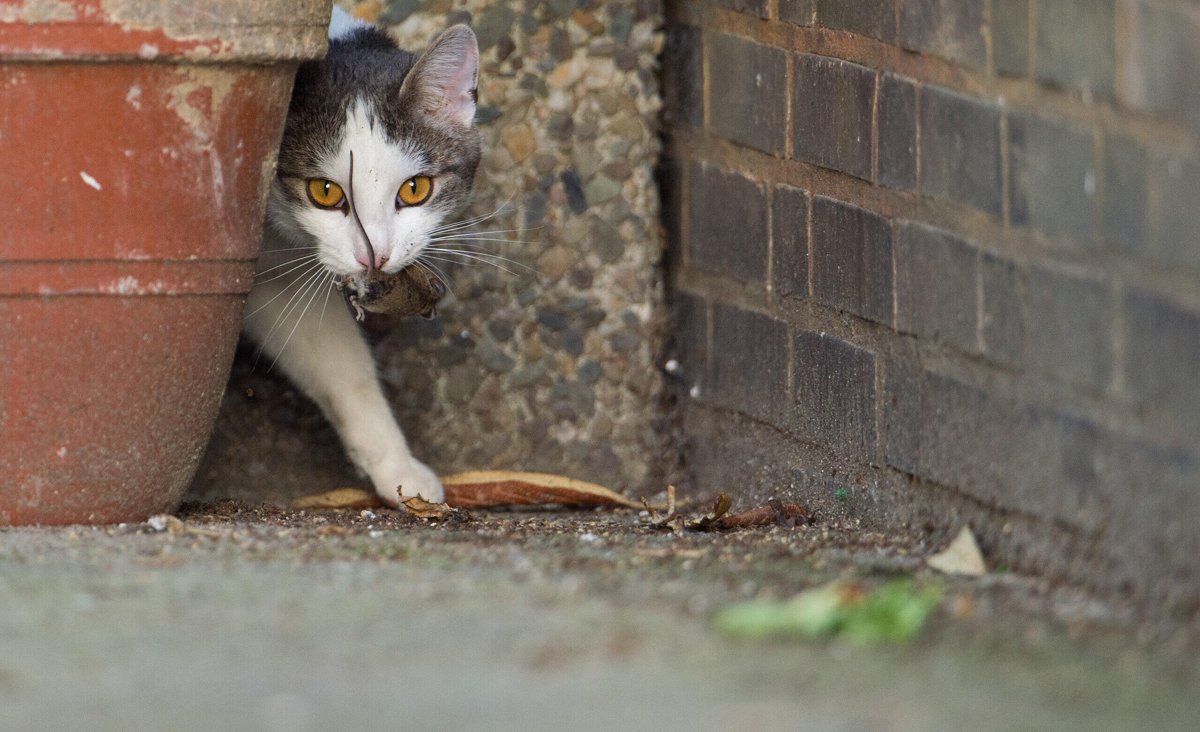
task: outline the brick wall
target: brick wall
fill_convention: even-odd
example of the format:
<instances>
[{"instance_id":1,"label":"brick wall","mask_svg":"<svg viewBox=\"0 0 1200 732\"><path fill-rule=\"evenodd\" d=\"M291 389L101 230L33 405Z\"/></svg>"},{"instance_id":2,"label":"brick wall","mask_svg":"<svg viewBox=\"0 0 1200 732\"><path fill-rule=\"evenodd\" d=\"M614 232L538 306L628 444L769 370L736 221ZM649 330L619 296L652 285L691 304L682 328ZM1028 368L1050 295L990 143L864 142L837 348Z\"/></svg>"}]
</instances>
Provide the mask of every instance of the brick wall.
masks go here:
<instances>
[{"instance_id":1,"label":"brick wall","mask_svg":"<svg viewBox=\"0 0 1200 732\"><path fill-rule=\"evenodd\" d=\"M677 325L673 357L691 482L705 492L741 485L747 494L794 494L830 513L877 526L909 526L938 540L970 521L995 564L1039 570L1108 591L1128 593L1161 612L1195 616L1200 608L1200 84L1200 5L1182 0L677 0L667 3L669 22L663 67L667 153L661 172L671 245L668 277Z\"/></svg>"}]
</instances>

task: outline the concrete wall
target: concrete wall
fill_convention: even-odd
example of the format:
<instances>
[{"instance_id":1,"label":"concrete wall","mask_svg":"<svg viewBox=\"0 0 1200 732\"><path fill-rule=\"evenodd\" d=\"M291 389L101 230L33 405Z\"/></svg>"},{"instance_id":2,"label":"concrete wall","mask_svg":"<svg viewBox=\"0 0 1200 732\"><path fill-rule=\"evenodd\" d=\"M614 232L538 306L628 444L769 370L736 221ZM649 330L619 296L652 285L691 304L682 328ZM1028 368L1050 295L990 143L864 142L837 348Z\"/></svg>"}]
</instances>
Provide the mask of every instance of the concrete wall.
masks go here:
<instances>
[{"instance_id":1,"label":"concrete wall","mask_svg":"<svg viewBox=\"0 0 1200 732\"><path fill-rule=\"evenodd\" d=\"M1200 6L1180 0L740 0L673 2L664 59L667 141L662 173L670 237L669 286L677 317L675 381L692 484L703 491L739 486L754 494L796 494L833 515L845 514L873 526L909 526L940 539L970 521L994 564L1042 571L1109 591L1123 591L1174 615L1195 615L1200 607L1200 86Z\"/></svg>"}]
</instances>

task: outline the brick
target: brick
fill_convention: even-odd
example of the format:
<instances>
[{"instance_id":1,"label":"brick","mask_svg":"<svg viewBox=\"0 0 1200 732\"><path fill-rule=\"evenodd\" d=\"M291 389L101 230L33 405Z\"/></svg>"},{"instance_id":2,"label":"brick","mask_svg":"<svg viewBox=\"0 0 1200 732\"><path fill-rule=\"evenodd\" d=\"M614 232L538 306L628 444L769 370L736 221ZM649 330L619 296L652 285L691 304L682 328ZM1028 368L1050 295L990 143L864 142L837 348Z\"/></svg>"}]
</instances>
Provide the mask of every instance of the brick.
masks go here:
<instances>
[{"instance_id":1,"label":"brick","mask_svg":"<svg viewBox=\"0 0 1200 732\"><path fill-rule=\"evenodd\" d=\"M920 93L920 188L922 193L963 203L997 216L1001 210L1001 179L999 126L1000 112L996 106L936 87L924 87Z\"/></svg>"},{"instance_id":2,"label":"brick","mask_svg":"<svg viewBox=\"0 0 1200 732\"><path fill-rule=\"evenodd\" d=\"M1148 252L1159 259L1200 269L1200 162L1186 159L1157 157L1150 162L1149 183L1151 193L1148 214Z\"/></svg>"},{"instance_id":3,"label":"brick","mask_svg":"<svg viewBox=\"0 0 1200 732\"><path fill-rule=\"evenodd\" d=\"M774 189L772 205L773 271L773 285L776 293L783 296L808 297L808 223L809 197L804 191L787 186L779 186Z\"/></svg>"},{"instance_id":4,"label":"brick","mask_svg":"<svg viewBox=\"0 0 1200 732\"><path fill-rule=\"evenodd\" d=\"M894 0L857 0L851 3L844 0L815 0L816 10L816 24L828 28L842 30L887 41L894 40L896 34L895 7Z\"/></svg>"},{"instance_id":5,"label":"brick","mask_svg":"<svg viewBox=\"0 0 1200 732\"><path fill-rule=\"evenodd\" d=\"M1021 275L1015 263L990 253L983 253L980 263L980 282L981 294L980 333L984 355L990 359L1007 366L1019 368L1023 362L1025 324L1021 307L1022 295Z\"/></svg>"},{"instance_id":6,"label":"brick","mask_svg":"<svg viewBox=\"0 0 1200 732\"><path fill-rule=\"evenodd\" d=\"M1029 115L1011 114L1008 125L1011 214L1012 224L1032 227L1049 234L1070 236L1083 243L1091 241L1095 233L1096 201L1096 177L1091 135L1071 129L1060 123Z\"/></svg>"},{"instance_id":7,"label":"brick","mask_svg":"<svg viewBox=\"0 0 1200 732\"><path fill-rule=\"evenodd\" d=\"M984 0L900 0L900 16L899 39L903 48L927 53L978 68L986 66L986 45L984 35Z\"/></svg>"},{"instance_id":8,"label":"brick","mask_svg":"<svg viewBox=\"0 0 1200 732\"><path fill-rule=\"evenodd\" d=\"M916 186L916 88L914 83L892 74L884 73L880 79L878 97L878 140L877 183L894 188L910 189Z\"/></svg>"},{"instance_id":9,"label":"brick","mask_svg":"<svg viewBox=\"0 0 1200 732\"><path fill-rule=\"evenodd\" d=\"M1094 490L1099 441L1095 426L1071 416L1042 408L1030 407L951 377L897 365L886 372L882 439L884 460L894 467L944 485L952 486L983 501L1048 516L1085 529L1094 529L1103 518L1103 498Z\"/></svg>"},{"instance_id":10,"label":"brick","mask_svg":"<svg viewBox=\"0 0 1200 732\"><path fill-rule=\"evenodd\" d=\"M1030 269L1028 290L1027 355L1030 367L1062 380L1086 387L1102 389L1108 385L1112 372L1113 303L1107 283L1086 277L1035 267Z\"/></svg>"},{"instance_id":11,"label":"brick","mask_svg":"<svg viewBox=\"0 0 1200 732\"><path fill-rule=\"evenodd\" d=\"M813 298L819 303L855 314L880 323L890 324L892 319L892 245L890 228L886 219L855 206L820 197L814 197L812 202Z\"/></svg>"},{"instance_id":12,"label":"brick","mask_svg":"<svg viewBox=\"0 0 1200 732\"><path fill-rule=\"evenodd\" d=\"M1195 129L1200 130L1200 84L1195 83L1200 76L1200 16L1191 8L1173 7L1161 4L1139 3L1136 7L1136 22L1132 24L1130 50L1124 56L1122 91L1127 105L1152 114L1167 115L1190 124Z\"/></svg>"},{"instance_id":13,"label":"brick","mask_svg":"<svg viewBox=\"0 0 1200 732\"><path fill-rule=\"evenodd\" d=\"M871 459L875 449L875 357L873 353L830 335L804 331L796 334L793 344L794 352L793 386L795 422L791 425L802 439L830 447L839 452Z\"/></svg>"},{"instance_id":14,"label":"brick","mask_svg":"<svg viewBox=\"0 0 1200 732\"><path fill-rule=\"evenodd\" d=\"M714 4L718 6L728 8L740 12L752 14L764 18L768 18L768 0L714 0Z\"/></svg>"},{"instance_id":15,"label":"brick","mask_svg":"<svg viewBox=\"0 0 1200 732\"><path fill-rule=\"evenodd\" d=\"M680 368L678 374L689 388L694 385L699 385L702 389L707 380L708 354L707 335L708 331L707 308L705 301L700 297L684 291L676 291L672 304L673 326L673 343L670 351L678 362Z\"/></svg>"},{"instance_id":16,"label":"brick","mask_svg":"<svg viewBox=\"0 0 1200 732\"><path fill-rule=\"evenodd\" d=\"M741 412L778 425L786 415L788 340L788 329L785 323L763 315L718 302L712 305L712 343L709 355L711 379L709 388L702 390L702 399L713 405Z\"/></svg>"},{"instance_id":17,"label":"brick","mask_svg":"<svg viewBox=\"0 0 1200 732\"><path fill-rule=\"evenodd\" d=\"M796 159L841 171L869 181L871 175L872 110L874 101L875 73L868 68L840 60L800 53L795 59L793 97L793 152Z\"/></svg>"},{"instance_id":18,"label":"brick","mask_svg":"<svg viewBox=\"0 0 1200 732\"><path fill-rule=\"evenodd\" d=\"M703 73L703 45L700 31L690 26L676 24L669 27L663 52L662 73L662 84L664 111L664 119L667 123L681 126L702 127L704 122Z\"/></svg>"},{"instance_id":19,"label":"brick","mask_svg":"<svg viewBox=\"0 0 1200 732\"><path fill-rule=\"evenodd\" d=\"M688 210L690 263L696 267L750 282L764 282L768 254L767 203L763 186L734 173L728 173L703 163L693 162L690 169L690 198Z\"/></svg>"},{"instance_id":20,"label":"brick","mask_svg":"<svg viewBox=\"0 0 1200 732\"><path fill-rule=\"evenodd\" d=\"M784 51L733 36L717 34L711 38L708 48L709 62L710 123L714 132L730 140L766 152L782 156L785 152L787 128L786 121L786 55Z\"/></svg>"},{"instance_id":21,"label":"brick","mask_svg":"<svg viewBox=\"0 0 1200 732\"><path fill-rule=\"evenodd\" d=\"M799 25L811 25L816 22L817 0L779 0L779 19Z\"/></svg>"},{"instance_id":22,"label":"brick","mask_svg":"<svg viewBox=\"0 0 1200 732\"><path fill-rule=\"evenodd\" d=\"M1099 98L1109 99L1113 97L1115 83L1114 0L1039 0L1035 5L1036 64L1035 73L1040 80L1066 88L1084 90Z\"/></svg>"},{"instance_id":23,"label":"brick","mask_svg":"<svg viewBox=\"0 0 1200 732\"><path fill-rule=\"evenodd\" d=\"M1197 377L1197 369L1200 362L1200 316L1155 295L1134 291L1127 296L1125 304L1127 327L1124 362L1126 388L1140 402L1166 410L1180 419L1188 433L1185 442L1200 445L1200 381Z\"/></svg>"},{"instance_id":24,"label":"brick","mask_svg":"<svg viewBox=\"0 0 1200 732\"><path fill-rule=\"evenodd\" d=\"M991 27L993 50L993 63L997 73L1009 76L1024 76L1028 73L1029 51L1029 16L1030 4L1029 0L992 0Z\"/></svg>"},{"instance_id":25,"label":"brick","mask_svg":"<svg viewBox=\"0 0 1200 732\"><path fill-rule=\"evenodd\" d=\"M1125 250L1136 251L1144 247L1147 200L1147 157L1145 151L1138 143L1125 138L1111 137L1105 141L1103 162L1104 178L1103 217L1103 228L1104 238L1109 244Z\"/></svg>"},{"instance_id":26,"label":"brick","mask_svg":"<svg viewBox=\"0 0 1200 732\"><path fill-rule=\"evenodd\" d=\"M904 222L897 226L895 246L895 289L896 325L899 330L944 341L970 352L977 352L977 291L978 251L967 242L946 232L920 224Z\"/></svg>"},{"instance_id":27,"label":"brick","mask_svg":"<svg viewBox=\"0 0 1200 732\"><path fill-rule=\"evenodd\" d=\"M819 0L778 0L778 11L780 19L796 24L808 26L816 23L816 11Z\"/></svg>"}]
</instances>

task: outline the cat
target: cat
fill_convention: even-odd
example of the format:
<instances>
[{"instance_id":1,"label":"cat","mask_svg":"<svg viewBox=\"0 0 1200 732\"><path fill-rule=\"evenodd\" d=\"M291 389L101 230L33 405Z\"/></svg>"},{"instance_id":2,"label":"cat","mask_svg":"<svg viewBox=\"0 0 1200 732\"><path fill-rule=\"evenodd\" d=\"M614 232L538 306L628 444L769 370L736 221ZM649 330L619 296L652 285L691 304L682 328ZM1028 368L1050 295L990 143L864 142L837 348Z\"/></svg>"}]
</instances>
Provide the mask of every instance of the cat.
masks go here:
<instances>
[{"instance_id":1,"label":"cat","mask_svg":"<svg viewBox=\"0 0 1200 732\"><path fill-rule=\"evenodd\" d=\"M316 403L335 428L352 462L368 477L380 498L394 507L402 497L417 496L440 503L444 491L436 474L412 455L379 382L371 352L350 310L337 300L336 282L366 273L394 273L415 262L430 242L462 225L452 219L468 203L481 153L481 137L474 127L480 54L474 33L464 24L448 28L419 57L398 48L382 29L357 21L335 6L329 30L329 52L323 60L304 63L298 70L267 204L261 256L243 320L243 332Z\"/></svg>"}]
</instances>

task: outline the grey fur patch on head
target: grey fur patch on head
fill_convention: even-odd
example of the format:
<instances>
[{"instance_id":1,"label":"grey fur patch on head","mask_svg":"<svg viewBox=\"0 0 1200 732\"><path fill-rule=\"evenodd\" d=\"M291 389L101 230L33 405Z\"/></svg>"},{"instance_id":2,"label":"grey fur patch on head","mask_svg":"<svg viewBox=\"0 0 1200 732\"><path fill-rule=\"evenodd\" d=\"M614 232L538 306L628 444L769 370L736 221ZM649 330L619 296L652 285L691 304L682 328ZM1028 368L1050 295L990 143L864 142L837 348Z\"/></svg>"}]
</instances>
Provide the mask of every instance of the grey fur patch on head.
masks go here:
<instances>
[{"instance_id":1,"label":"grey fur patch on head","mask_svg":"<svg viewBox=\"0 0 1200 732\"><path fill-rule=\"evenodd\" d=\"M436 178L439 192L437 206L452 214L468 203L481 154L481 138L474 126L449 121L433 100L445 95L447 75L455 68L454 54L476 54L468 60L477 69L478 54L473 33L465 26L455 26L443 33L421 57L398 48L386 33L375 27L355 28L330 42L326 59L304 63L298 70L279 154L276 204L307 206L303 184L309 178L329 176L321 165L338 151L343 139L348 110L358 101L366 102L389 141L410 146L430 161L427 174ZM275 219L285 212L271 211L268 219ZM475 78L471 77L470 92L474 94Z\"/></svg>"}]
</instances>

